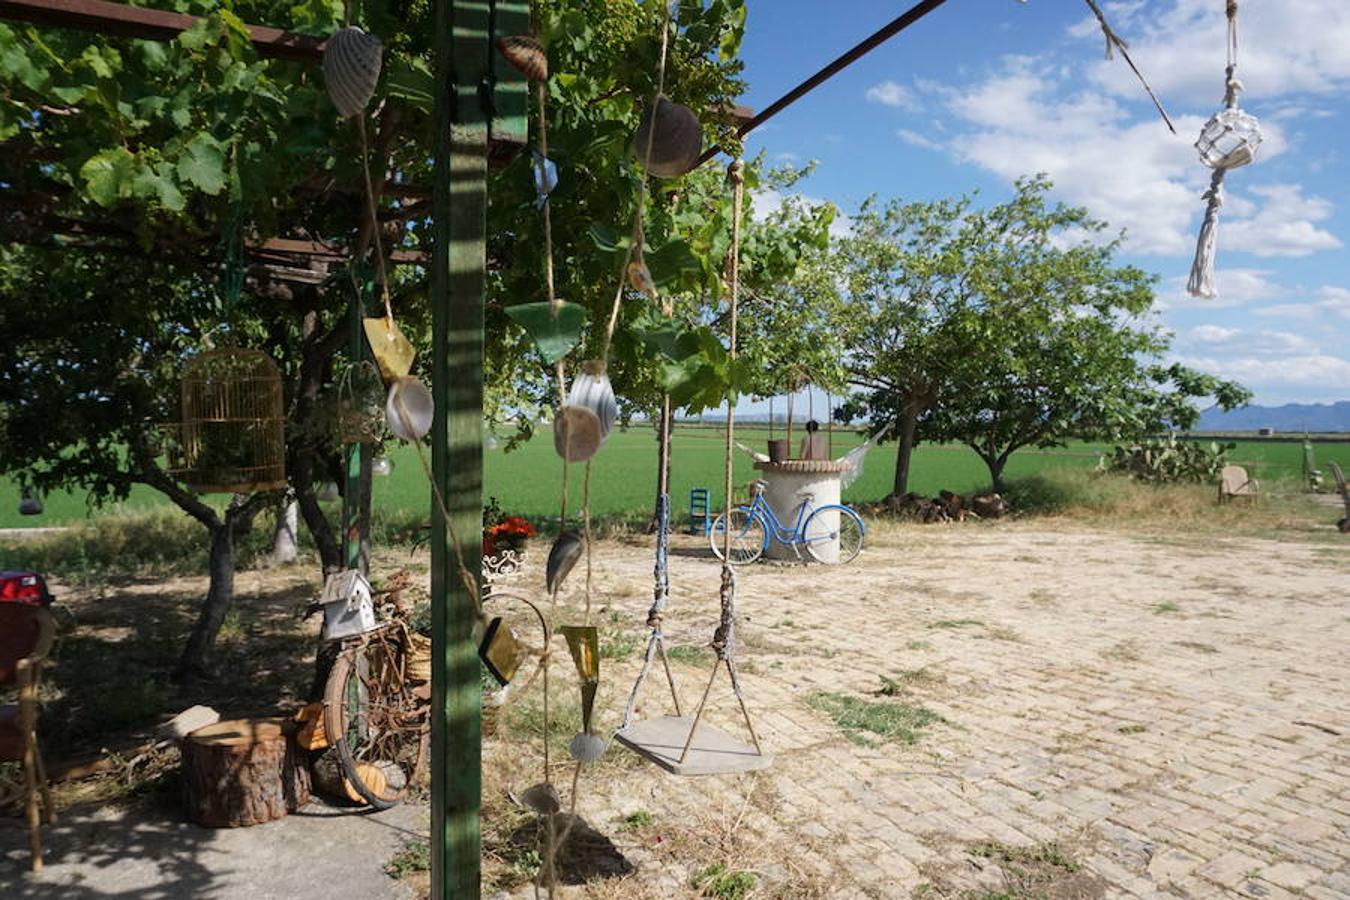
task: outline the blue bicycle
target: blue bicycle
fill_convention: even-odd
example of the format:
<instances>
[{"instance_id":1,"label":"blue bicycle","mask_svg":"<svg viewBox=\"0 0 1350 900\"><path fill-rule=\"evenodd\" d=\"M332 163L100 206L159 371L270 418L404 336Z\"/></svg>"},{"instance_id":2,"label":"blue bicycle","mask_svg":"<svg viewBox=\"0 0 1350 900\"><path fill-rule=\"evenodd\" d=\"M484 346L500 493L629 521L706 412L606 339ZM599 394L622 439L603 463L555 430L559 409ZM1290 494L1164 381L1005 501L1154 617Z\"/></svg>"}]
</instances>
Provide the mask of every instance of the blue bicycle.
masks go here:
<instances>
[{"instance_id":1,"label":"blue bicycle","mask_svg":"<svg viewBox=\"0 0 1350 900\"><path fill-rule=\"evenodd\" d=\"M814 496L808 493L798 494L802 499L793 524L789 527L782 525L763 496L765 482L755 481L752 504L735 508L730 512L731 534L729 562L734 565L749 564L760 558L773 540L790 547L799 557L803 546L814 559L825 564L842 564L852 561L862 549L866 529L862 519L850 507L834 504L812 508ZM722 514L716 519L710 530L710 544L718 559L724 559L727 514Z\"/></svg>"}]
</instances>

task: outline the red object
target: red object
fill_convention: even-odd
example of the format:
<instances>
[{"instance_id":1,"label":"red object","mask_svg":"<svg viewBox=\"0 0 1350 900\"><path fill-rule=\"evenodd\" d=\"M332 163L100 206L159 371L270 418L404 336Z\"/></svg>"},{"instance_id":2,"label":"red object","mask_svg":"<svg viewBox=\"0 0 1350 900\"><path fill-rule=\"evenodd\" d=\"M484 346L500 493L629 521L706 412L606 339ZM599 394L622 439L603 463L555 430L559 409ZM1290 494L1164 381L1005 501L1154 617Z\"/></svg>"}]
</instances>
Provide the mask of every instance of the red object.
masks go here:
<instances>
[{"instance_id":1,"label":"red object","mask_svg":"<svg viewBox=\"0 0 1350 900\"><path fill-rule=\"evenodd\" d=\"M51 605L53 598L42 576L32 572L0 571L0 603L14 603L33 607Z\"/></svg>"}]
</instances>

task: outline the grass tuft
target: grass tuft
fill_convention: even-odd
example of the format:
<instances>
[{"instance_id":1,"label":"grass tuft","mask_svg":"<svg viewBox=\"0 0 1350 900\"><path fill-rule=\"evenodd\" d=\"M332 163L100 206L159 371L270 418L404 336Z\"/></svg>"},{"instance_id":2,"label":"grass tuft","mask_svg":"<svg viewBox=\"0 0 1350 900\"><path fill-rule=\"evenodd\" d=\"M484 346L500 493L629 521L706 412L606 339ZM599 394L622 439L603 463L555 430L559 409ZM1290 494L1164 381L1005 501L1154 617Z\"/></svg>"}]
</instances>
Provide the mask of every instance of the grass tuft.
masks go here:
<instances>
[{"instance_id":1,"label":"grass tuft","mask_svg":"<svg viewBox=\"0 0 1350 900\"><path fill-rule=\"evenodd\" d=\"M897 701L868 701L851 695L821 691L809 695L806 700L808 706L829 716L850 741L860 746L873 747L892 742L914 744L922 737L923 729L930 725L944 721L940 715L924 707Z\"/></svg>"},{"instance_id":2,"label":"grass tuft","mask_svg":"<svg viewBox=\"0 0 1350 900\"><path fill-rule=\"evenodd\" d=\"M700 892L701 896L713 898L717 900L742 900L750 895L758 883L757 877L749 871L728 869L723 863L714 863L698 871L693 878L693 884Z\"/></svg>"}]
</instances>

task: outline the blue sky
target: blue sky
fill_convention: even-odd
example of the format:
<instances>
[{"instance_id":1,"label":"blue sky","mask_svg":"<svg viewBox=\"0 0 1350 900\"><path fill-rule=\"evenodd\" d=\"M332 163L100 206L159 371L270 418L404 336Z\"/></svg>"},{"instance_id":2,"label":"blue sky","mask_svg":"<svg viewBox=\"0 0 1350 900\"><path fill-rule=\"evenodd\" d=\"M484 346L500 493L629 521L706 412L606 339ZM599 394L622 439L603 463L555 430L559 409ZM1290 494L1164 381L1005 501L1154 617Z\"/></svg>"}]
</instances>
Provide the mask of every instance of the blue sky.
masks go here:
<instances>
[{"instance_id":1,"label":"blue sky","mask_svg":"<svg viewBox=\"0 0 1350 900\"><path fill-rule=\"evenodd\" d=\"M1350 139L1350 4L1344 0L1276 0L1242 4L1239 61L1243 107L1260 118L1266 140L1254 164L1229 173L1220 221L1217 300L1190 299L1184 292L1209 176L1191 146L1203 122L1221 105L1225 59L1224 0L1130 0L1102 5L1176 122L1179 135L1170 134L1121 59L1105 61L1102 35L1085 4L1076 0L952 0L752 134L748 151L764 150L771 161L819 164L814 175L798 187L805 196L834 202L845 214L869 194L915 199L954 195L977 188L992 202L1007 197L1014 178L1044 170L1054 179L1058 196L1127 231L1125 259L1159 275L1159 315L1176 334L1175 357L1210 372L1238 379L1256 391L1256 403L1325 402L1350 398L1350 178L1346 174ZM759 109L909 5L874 0L751 0L744 48L747 105ZM777 198L760 196L761 208Z\"/></svg>"}]
</instances>

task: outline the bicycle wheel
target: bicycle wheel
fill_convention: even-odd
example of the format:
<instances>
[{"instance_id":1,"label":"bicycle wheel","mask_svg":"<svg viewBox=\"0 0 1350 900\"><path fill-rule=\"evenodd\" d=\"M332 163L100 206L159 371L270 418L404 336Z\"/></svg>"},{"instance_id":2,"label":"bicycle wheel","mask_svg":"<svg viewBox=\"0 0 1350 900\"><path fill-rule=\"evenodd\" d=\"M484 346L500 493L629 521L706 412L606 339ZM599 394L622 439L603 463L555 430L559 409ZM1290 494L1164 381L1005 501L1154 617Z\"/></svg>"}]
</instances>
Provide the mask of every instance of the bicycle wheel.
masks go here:
<instances>
[{"instance_id":1,"label":"bicycle wheel","mask_svg":"<svg viewBox=\"0 0 1350 900\"><path fill-rule=\"evenodd\" d=\"M746 508L736 508L730 512L731 530L731 544L729 562L733 565L741 565L754 562L762 555L767 545L768 533L762 519ZM710 544L714 553L718 559L723 559L727 515L723 514L714 521L709 533Z\"/></svg>"},{"instance_id":2,"label":"bicycle wheel","mask_svg":"<svg viewBox=\"0 0 1350 900\"><path fill-rule=\"evenodd\" d=\"M860 517L850 508L839 505L822 506L810 514L803 527L801 541L815 560L827 564L843 564L852 561L861 551L865 533L865 527Z\"/></svg>"},{"instance_id":3,"label":"bicycle wheel","mask_svg":"<svg viewBox=\"0 0 1350 900\"><path fill-rule=\"evenodd\" d=\"M420 769L429 722L428 707L419 700L405 677L404 647L391 628L369 634L361 644L342 650L334 664L325 687L325 728L337 752L345 779L368 804L377 809L386 809L401 803Z\"/></svg>"}]
</instances>

